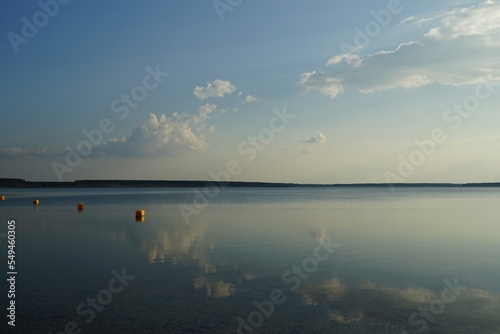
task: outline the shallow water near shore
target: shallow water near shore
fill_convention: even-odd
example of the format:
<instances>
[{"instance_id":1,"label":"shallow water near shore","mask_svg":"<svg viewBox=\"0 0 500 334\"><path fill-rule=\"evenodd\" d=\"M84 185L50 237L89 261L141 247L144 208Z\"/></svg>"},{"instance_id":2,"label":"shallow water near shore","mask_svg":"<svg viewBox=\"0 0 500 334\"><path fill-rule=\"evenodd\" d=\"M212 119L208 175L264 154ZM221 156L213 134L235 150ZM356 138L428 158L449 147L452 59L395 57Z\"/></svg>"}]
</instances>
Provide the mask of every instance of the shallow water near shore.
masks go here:
<instances>
[{"instance_id":1,"label":"shallow water near shore","mask_svg":"<svg viewBox=\"0 0 500 334\"><path fill-rule=\"evenodd\" d=\"M425 329L430 333L500 333L500 188L494 188L380 188L347 188L227 188L206 202L198 198L194 207L195 192L191 189L0 189L6 200L0 202L1 233L7 233L7 220L16 221L16 329L20 333L59 333L71 328L82 333L411 333ZM194 213L185 220L178 205L188 205ZM135 210L146 210L145 221L135 221ZM5 264L7 260L7 240L2 238L1 248ZM2 306L8 303L6 287L2 285ZM83 211L77 211L77 202L86 204ZM41 201L37 206L32 204L33 198Z\"/></svg>"}]
</instances>

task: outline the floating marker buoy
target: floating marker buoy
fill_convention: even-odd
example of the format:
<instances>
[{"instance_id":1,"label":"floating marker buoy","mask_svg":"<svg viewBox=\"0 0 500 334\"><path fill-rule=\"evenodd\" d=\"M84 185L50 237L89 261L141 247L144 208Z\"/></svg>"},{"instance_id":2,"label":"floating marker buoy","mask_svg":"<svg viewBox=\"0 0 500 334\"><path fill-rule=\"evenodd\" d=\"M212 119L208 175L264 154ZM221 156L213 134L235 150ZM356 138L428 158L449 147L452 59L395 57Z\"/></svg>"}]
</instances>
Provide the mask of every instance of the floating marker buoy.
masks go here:
<instances>
[{"instance_id":1,"label":"floating marker buoy","mask_svg":"<svg viewBox=\"0 0 500 334\"><path fill-rule=\"evenodd\" d=\"M82 203L78 203L77 207L79 211L82 211L84 208L84 204Z\"/></svg>"},{"instance_id":2,"label":"floating marker buoy","mask_svg":"<svg viewBox=\"0 0 500 334\"><path fill-rule=\"evenodd\" d=\"M1 201L5 200L5 196L0 196L0 200L3 200Z\"/></svg>"},{"instance_id":3,"label":"floating marker buoy","mask_svg":"<svg viewBox=\"0 0 500 334\"><path fill-rule=\"evenodd\" d=\"M40 201L38 200L33 200L33 204L36 205L38 205Z\"/></svg>"},{"instance_id":4,"label":"floating marker buoy","mask_svg":"<svg viewBox=\"0 0 500 334\"><path fill-rule=\"evenodd\" d=\"M145 211L143 210L137 210L135 213L135 215L136 221L140 221L140 222L144 221L145 217Z\"/></svg>"}]
</instances>

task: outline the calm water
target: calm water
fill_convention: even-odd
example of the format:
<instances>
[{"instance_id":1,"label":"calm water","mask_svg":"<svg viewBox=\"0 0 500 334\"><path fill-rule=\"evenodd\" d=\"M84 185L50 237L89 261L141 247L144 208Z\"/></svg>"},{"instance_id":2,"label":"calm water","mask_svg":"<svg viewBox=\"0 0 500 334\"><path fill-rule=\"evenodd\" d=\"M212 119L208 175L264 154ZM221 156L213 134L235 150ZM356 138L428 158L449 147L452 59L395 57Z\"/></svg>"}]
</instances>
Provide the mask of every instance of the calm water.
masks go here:
<instances>
[{"instance_id":1,"label":"calm water","mask_svg":"<svg viewBox=\"0 0 500 334\"><path fill-rule=\"evenodd\" d=\"M385 188L326 188L268 189L225 189L186 224L178 205L193 203L193 189L92 189L78 190L0 189L8 200L0 202L1 233L6 233L7 220L16 219L16 258L18 275L16 285L16 333L24 333L297 333L416 333L425 329L430 333L500 333L500 189L418 188L397 189L394 193ZM135 221L135 210L147 210L144 222ZM6 238L1 238L2 262L7 262ZM2 278L2 310L7 304L7 289ZM84 212L78 212L75 205L85 203ZM32 205L32 199L40 199L40 206Z\"/></svg>"}]
</instances>

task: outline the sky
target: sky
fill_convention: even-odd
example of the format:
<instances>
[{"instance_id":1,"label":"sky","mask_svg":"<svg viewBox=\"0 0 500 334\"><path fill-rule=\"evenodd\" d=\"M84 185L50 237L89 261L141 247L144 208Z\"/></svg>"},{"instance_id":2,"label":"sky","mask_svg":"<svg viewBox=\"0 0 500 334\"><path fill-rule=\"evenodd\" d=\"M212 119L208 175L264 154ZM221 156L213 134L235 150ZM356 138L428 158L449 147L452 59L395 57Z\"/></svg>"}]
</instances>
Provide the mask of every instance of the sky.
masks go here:
<instances>
[{"instance_id":1,"label":"sky","mask_svg":"<svg viewBox=\"0 0 500 334\"><path fill-rule=\"evenodd\" d=\"M0 14L1 41L0 46L0 177L19 178L34 181L69 181L85 179L218 180L308 183L489 182L500 181L500 57L500 0L464 1L400 0L284 0L98 1L54 0L26 1L4 0Z\"/></svg>"}]
</instances>

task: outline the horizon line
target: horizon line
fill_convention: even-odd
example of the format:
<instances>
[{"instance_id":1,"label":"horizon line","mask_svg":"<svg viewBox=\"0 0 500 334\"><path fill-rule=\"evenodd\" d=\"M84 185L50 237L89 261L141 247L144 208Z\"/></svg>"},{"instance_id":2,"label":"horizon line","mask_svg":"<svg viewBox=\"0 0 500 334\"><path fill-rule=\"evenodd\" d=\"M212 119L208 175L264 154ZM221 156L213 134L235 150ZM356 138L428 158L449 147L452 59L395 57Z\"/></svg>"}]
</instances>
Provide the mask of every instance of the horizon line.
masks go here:
<instances>
[{"instance_id":1,"label":"horizon line","mask_svg":"<svg viewBox=\"0 0 500 334\"><path fill-rule=\"evenodd\" d=\"M67 186L74 185L91 185L92 183L107 184L108 186L121 184L123 186L127 183L146 183L150 185L154 185L154 183L162 183L157 186L168 186L168 183L179 185L183 185L184 187L197 186L210 184L241 185L241 186L248 185L274 186L301 187L309 186L314 187L354 186L386 186L390 187L413 186L448 186L452 187L465 186L496 186L500 187L500 181L459 183L451 182L423 182L401 183L378 183L374 182L354 183L305 183L283 182L257 181L219 180L169 180L119 179L87 179L68 181L28 181L24 179L14 178L0 178L0 187L5 186L25 186L34 185L32 186L51 185Z\"/></svg>"}]
</instances>

